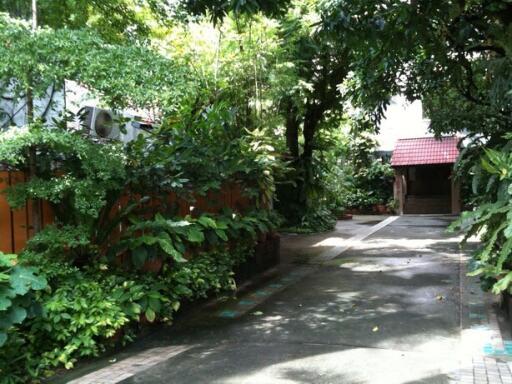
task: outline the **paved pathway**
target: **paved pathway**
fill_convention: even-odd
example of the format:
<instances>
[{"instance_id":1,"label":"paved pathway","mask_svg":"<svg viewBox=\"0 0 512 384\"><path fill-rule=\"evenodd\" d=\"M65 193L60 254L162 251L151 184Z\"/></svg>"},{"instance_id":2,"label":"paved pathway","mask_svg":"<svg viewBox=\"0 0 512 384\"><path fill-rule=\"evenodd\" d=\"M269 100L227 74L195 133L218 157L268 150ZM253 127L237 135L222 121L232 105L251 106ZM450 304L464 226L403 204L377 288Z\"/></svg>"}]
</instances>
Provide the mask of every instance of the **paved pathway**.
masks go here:
<instances>
[{"instance_id":1,"label":"paved pathway","mask_svg":"<svg viewBox=\"0 0 512 384\"><path fill-rule=\"evenodd\" d=\"M503 340L492 304L473 279L466 278L466 258L458 249L458 238L444 233L449 217L401 217L372 234L366 229L351 231L349 236L342 237L339 230L313 242L323 248L310 255L301 254L300 263L256 289L211 309L179 326L164 330L142 342L137 343L136 347L89 372L85 370L74 374L78 378L66 382L83 384L92 383L156 384L171 383L347 383L403 384L420 383L512 383L512 376L507 362L512 351L512 343ZM337 257L328 244L344 252ZM366 231L369 237L361 242L361 231ZM284 251L291 249L286 244L294 241L287 238Z\"/></svg>"}]
</instances>

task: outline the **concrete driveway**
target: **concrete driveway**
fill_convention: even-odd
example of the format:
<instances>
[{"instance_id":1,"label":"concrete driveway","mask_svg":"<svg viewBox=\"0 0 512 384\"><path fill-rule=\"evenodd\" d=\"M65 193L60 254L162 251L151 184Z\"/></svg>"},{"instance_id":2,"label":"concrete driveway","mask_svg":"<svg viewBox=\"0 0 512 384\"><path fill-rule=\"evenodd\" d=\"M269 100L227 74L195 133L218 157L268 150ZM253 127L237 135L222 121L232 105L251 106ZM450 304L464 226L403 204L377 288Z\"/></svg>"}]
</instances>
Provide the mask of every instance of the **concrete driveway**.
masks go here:
<instances>
[{"instance_id":1,"label":"concrete driveway","mask_svg":"<svg viewBox=\"0 0 512 384\"><path fill-rule=\"evenodd\" d=\"M509 368L504 360L483 356L481 349L491 331L484 303L480 306L482 313L478 323L466 321L470 313L468 309L464 259L458 248L459 237L444 233L450 217L401 217L334 258L317 263L318 251L308 259L303 251L296 261L291 251L293 240L284 240L289 263L302 262L254 290L210 310L180 326L160 332L139 345L138 350L117 359L115 363L70 382L83 383L120 382L125 384L202 383L283 383L398 383L512 383ZM334 232L309 241L310 247L337 236ZM469 345L464 328L472 328L471 338L477 336L477 345ZM340 230L338 235L348 237L357 235L358 230ZM308 242L301 237L302 247L308 247ZM471 300L484 300L482 295Z\"/></svg>"}]
</instances>

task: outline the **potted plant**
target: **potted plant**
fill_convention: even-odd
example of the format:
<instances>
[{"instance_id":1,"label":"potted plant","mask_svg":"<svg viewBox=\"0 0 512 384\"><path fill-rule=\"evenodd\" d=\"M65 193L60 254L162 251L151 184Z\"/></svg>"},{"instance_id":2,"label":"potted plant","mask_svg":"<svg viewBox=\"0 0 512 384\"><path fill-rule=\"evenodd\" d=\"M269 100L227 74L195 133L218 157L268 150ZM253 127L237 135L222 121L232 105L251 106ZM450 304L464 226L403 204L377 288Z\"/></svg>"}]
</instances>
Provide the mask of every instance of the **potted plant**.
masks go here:
<instances>
[{"instance_id":1,"label":"potted plant","mask_svg":"<svg viewBox=\"0 0 512 384\"><path fill-rule=\"evenodd\" d=\"M387 213L387 208L385 204L379 203L381 204L377 204L375 207L378 214L383 214Z\"/></svg>"}]
</instances>

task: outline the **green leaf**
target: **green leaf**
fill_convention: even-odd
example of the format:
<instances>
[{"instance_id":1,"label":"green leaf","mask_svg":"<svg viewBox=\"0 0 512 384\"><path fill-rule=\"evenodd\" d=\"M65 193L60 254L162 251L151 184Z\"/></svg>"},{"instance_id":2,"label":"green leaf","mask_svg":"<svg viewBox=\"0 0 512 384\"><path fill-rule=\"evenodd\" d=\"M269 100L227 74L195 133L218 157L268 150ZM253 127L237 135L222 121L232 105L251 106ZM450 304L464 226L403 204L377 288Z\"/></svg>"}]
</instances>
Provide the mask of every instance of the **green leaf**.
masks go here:
<instances>
[{"instance_id":1,"label":"green leaf","mask_svg":"<svg viewBox=\"0 0 512 384\"><path fill-rule=\"evenodd\" d=\"M17 256L12 254L6 254L0 253L0 267L6 267L8 268L13 267L17 258Z\"/></svg>"},{"instance_id":2,"label":"green leaf","mask_svg":"<svg viewBox=\"0 0 512 384\"><path fill-rule=\"evenodd\" d=\"M8 280L10 280L10 276L9 274L3 273L0 272L0 282L10 281Z\"/></svg>"},{"instance_id":3,"label":"green leaf","mask_svg":"<svg viewBox=\"0 0 512 384\"><path fill-rule=\"evenodd\" d=\"M219 229L215 229L215 232L218 237L224 241L228 241L228 238L225 231Z\"/></svg>"},{"instance_id":4,"label":"green leaf","mask_svg":"<svg viewBox=\"0 0 512 384\"><path fill-rule=\"evenodd\" d=\"M187 262L187 261L180 252L177 251L173 246L170 241L163 239L159 239L159 244L163 251L172 257L175 261L180 263Z\"/></svg>"},{"instance_id":5,"label":"green leaf","mask_svg":"<svg viewBox=\"0 0 512 384\"><path fill-rule=\"evenodd\" d=\"M509 239L512 237L512 223L511 221L505 229L504 232L505 237Z\"/></svg>"},{"instance_id":6,"label":"green leaf","mask_svg":"<svg viewBox=\"0 0 512 384\"><path fill-rule=\"evenodd\" d=\"M186 235L186 239L190 242L196 243L200 243L204 241L205 238L203 232L198 229L199 228L192 227L187 230Z\"/></svg>"},{"instance_id":7,"label":"green leaf","mask_svg":"<svg viewBox=\"0 0 512 384\"><path fill-rule=\"evenodd\" d=\"M145 244L151 246L157 243L158 242L158 238L153 236L143 235L145 236L141 236L137 239L141 242L139 243Z\"/></svg>"},{"instance_id":8,"label":"green leaf","mask_svg":"<svg viewBox=\"0 0 512 384\"><path fill-rule=\"evenodd\" d=\"M216 222L212 218L205 216L200 216L202 217L198 218L198 222L205 227L210 228L217 228Z\"/></svg>"},{"instance_id":9,"label":"green leaf","mask_svg":"<svg viewBox=\"0 0 512 384\"><path fill-rule=\"evenodd\" d=\"M479 268L467 273L467 276L474 277L479 275L485 272L485 268Z\"/></svg>"},{"instance_id":10,"label":"green leaf","mask_svg":"<svg viewBox=\"0 0 512 384\"><path fill-rule=\"evenodd\" d=\"M148 308L145 313L145 315L148 321L153 323L156 317L156 313L152 310L154 309Z\"/></svg>"},{"instance_id":11,"label":"green leaf","mask_svg":"<svg viewBox=\"0 0 512 384\"><path fill-rule=\"evenodd\" d=\"M508 272L503 278L499 279L497 283L495 283L492 289L493 293L498 294L503 291L507 289L511 284L512 280L512 272Z\"/></svg>"},{"instance_id":12,"label":"green leaf","mask_svg":"<svg viewBox=\"0 0 512 384\"><path fill-rule=\"evenodd\" d=\"M498 270L500 274L503 267L503 264L508 260L510 255L512 251L512 239L509 238L501 247L500 251L498 255L498 259L496 265L497 270Z\"/></svg>"},{"instance_id":13,"label":"green leaf","mask_svg":"<svg viewBox=\"0 0 512 384\"><path fill-rule=\"evenodd\" d=\"M148 257L148 253L146 247L142 246L132 250L131 256L132 254L132 262L136 268L142 268Z\"/></svg>"},{"instance_id":14,"label":"green leaf","mask_svg":"<svg viewBox=\"0 0 512 384\"><path fill-rule=\"evenodd\" d=\"M11 306L12 302L9 298L5 297L0 297L0 311L4 311Z\"/></svg>"},{"instance_id":15,"label":"green leaf","mask_svg":"<svg viewBox=\"0 0 512 384\"><path fill-rule=\"evenodd\" d=\"M133 302L128 305L127 310L128 314L132 316L132 317L141 313L141 306L137 303L136 303Z\"/></svg>"},{"instance_id":16,"label":"green leaf","mask_svg":"<svg viewBox=\"0 0 512 384\"><path fill-rule=\"evenodd\" d=\"M13 325L14 324L21 324L25 319L27 316L27 312L25 308L17 306L13 306L8 313L7 317Z\"/></svg>"},{"instance_id":17,"label":"green leaf","mask_svg":"<svg viewBox=\"0 0 512 384\"><path fill-rule=\"evenodd\" d=\"M2 347L5 343L7 340L7 334L5 332L1 331L0 332L0 347Z\"/></svg>"},{"instance_id":18,"label":"green leaf","mask_svg":"<svg viewBox=\"0 0 512 384\"><path fill-rule=\"evenodd\" d=\"M30 289L37 290L41 290L47 287L47 282L45 278L41 276L35 276L36 269L31 267L25 267L17 266L12 269L10 280L14 291L18 295L23 295L27 293Z\"/></svg>"},{"instance_id":19,"label":"green leaf","mask_svg":"<svg viewBox=\"0 0 512 384\"><path fill-rule=\"evenodd\" d=\"M494 174L498 173L498 171L495 167L491 165L487 159L483 158L482 157L481 164L483 169L492 174Z\"/></svg>"},{"instance_id":20,"label":"green leaf","mask_svg":"<svg viewBox=\"0 0 512 384\"><path fill-rule=\"evenodd\" d=\"M159 213L156 213L155 217L155 221L161 221L165 222L165 219L162 214L158 212Z\"/></svg>"},{"instance_id":21,"label":"green leaf","mask_svg":"<svg viewBox=\"0 0 512 384\"><path fill-rule=\"evenodd\" d=\"M191 222L185 220L177 221L167 220L167 225L172 228L186 227L191 225L193 223L189 223Z\"/></svg>"},{"instance_id":22,"label":"green leaf","mask_svg":"<svg viewBox=\"0 0 512 384\"><path fill-rule=\"evenodd\" d=\"M148 303L149 308L156 312L159 312L161 308L161 301L158 299L153 298L149 298Z\"/></svg>"}]
</instances>

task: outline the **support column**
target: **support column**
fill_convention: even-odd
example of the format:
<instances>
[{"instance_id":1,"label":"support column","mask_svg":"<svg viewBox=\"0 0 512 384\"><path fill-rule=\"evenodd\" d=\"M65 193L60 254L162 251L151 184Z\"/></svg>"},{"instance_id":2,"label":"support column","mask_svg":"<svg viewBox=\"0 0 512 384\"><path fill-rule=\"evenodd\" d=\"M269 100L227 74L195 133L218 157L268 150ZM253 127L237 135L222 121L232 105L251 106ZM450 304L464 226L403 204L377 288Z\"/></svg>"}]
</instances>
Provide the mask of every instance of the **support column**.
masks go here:
<instances>
[{"instance_id":1,"label":"support column","mask_svg":"<svg viewBox=\"0 0 512 384\"><path fill-rule=\"evenodd\" d=\"M397 209L399 215L403 215L405 202L406 186L404 183L404 179L403 170L395 167L395 171L394 194L394 198L398 201L398 205Z\"/></svg>"},{"instance_id":2,"label":"support column","mask_svg":"<svg viewBox=\"0 0 512 384\"><path fill-rule=\"evenodd\" d=\"M454 179L453 175L452 174L451 183L451 213L457 215L461 213L461 198L460 187L460 183Z\"/></svg>"}]
</instances>

